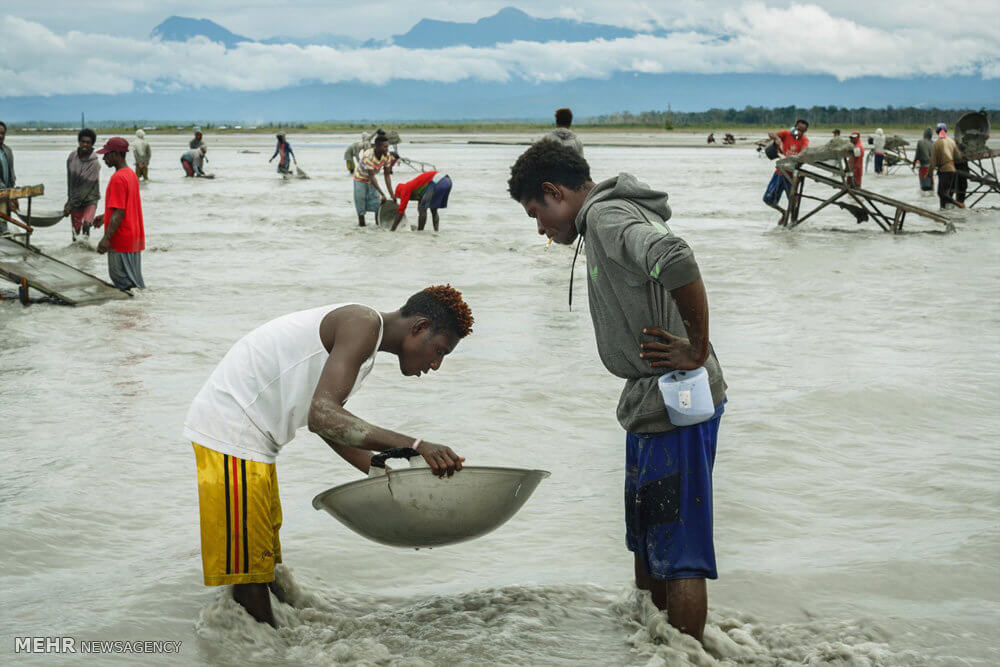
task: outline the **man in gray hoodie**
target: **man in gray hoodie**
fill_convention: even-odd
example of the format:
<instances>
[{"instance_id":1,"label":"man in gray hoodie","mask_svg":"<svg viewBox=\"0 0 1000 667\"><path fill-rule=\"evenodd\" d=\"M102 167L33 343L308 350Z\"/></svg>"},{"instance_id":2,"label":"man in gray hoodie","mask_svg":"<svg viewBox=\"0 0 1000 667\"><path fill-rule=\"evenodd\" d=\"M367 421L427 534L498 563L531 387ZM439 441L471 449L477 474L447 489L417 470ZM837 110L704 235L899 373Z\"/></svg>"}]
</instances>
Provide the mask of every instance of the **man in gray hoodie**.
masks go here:
<instances>
[{"instance_id":1,"label":"man in gray hoodie","mask_svg":"<svg viewBox=\"0 0 1000 667\"><path fill-rule=\"evenodd\" d=\"M587 162L576 151L553 141L540 141L521 155L511 169L509 193L537 223L537 231L564 245L583 240L587 260L589 303L599 354L607 370L626 381L617 408L618 421L627 432L625 496L627 546L634 554L636 587L650 591L655 606L667 610L670 624L701 640L707 611L706 579L717 579L712 530L712 470L726 387L720 366L709 341L707 295L691 248L665 225L671 214L666 193L653 190L628 173L594 184ZM715 414L703 423L678 428L670 422L657 382L659 376L673 370L705 367L708 373Z\"/></svg>"}]
</instances>

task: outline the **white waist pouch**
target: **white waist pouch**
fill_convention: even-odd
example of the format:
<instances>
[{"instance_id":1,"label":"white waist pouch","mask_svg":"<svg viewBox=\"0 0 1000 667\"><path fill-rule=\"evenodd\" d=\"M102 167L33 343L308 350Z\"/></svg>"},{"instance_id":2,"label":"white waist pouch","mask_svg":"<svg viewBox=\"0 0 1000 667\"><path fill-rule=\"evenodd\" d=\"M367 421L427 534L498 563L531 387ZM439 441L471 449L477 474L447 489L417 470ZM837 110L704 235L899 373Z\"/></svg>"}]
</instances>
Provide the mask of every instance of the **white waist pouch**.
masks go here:
<instances>
[{"instance_id":1,"label":"white waist pouch","mask_svg":"<svg viewBox=\"0 0 1000 667\"><path fill-rule=\"evenodd\" d=\"M711 418L715 411L707 371L702 367L694 370L677 370L659 377L658 384L671 423L677 426L687 426L701 423Z\"/></svg>"}]
</instances>

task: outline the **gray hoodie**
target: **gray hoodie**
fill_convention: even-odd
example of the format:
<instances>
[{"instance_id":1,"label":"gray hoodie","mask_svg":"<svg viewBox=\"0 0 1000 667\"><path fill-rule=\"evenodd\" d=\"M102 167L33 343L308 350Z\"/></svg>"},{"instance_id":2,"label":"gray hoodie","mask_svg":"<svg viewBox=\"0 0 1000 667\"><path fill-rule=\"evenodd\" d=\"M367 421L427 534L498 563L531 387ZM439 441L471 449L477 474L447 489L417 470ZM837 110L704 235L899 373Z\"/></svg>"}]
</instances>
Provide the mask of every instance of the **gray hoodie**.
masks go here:
<instances>
[{"instance_id":1,"label":"gray hoodie","mask_svg":"<svg viewBox=\"0 0 1000 667\"><path fill-rule=\"evenodd\" d=\"M542 140L553 140L574 150L582 157L583 155L583 144L576 134L570 129L561 127L557 127L542 138Z\"/></svg>"},{"instance_id":2,"label":"gray hoodie","mask_svg":"<svg viewBox=\"0 0 1000 667\"><path fill-rule=\"evenodd\" d=\"M610 373L627 380L617 407L617 417L623 428L632 433L660 433L676 428L670 423L656 379L671 369L653 369L639 357L643 328L658 326L677 336L687 337L687 331L669 291L688 284L701 277L692 251L684 240L674 235L665 223L671 215L666 193L653 190L629 174L624 173L595 185L574 222L583 239L587 259L589 303L601 360ZM725 398L726 383L712 347L705 367L708 372L714 403L717 407Z\"/></svg>"}]
</instances>

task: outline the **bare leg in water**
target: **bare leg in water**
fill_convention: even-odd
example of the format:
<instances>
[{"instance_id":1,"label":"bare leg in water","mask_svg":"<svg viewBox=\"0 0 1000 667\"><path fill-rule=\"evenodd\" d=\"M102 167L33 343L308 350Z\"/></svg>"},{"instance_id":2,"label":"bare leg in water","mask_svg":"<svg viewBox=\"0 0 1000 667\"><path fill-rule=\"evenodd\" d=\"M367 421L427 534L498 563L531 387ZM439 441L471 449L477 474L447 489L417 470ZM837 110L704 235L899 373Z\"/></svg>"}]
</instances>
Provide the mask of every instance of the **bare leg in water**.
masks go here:
<instances>
[{"instance_id":1,"label":"bare leg in water","mask_svg":"<svg viewBox=\"0 0 1000 667\"><path fill-rule=\"evenodd\" d=\"M654 578L647 573L644 562L638 554L634 554L636 588L649 591L655 606L660 610L666 610L670 624L683 633L690 635L699 641L702 640L707 614L707 590L704 578L697 578L663 580Z\"/></svg>"},{"instance_id":2,"label":"bare leg in water","mask_svg":"<svg viewBox=\"0 0 1000 667\"><path fill-rule=\"evenodd\" d=\"M418 208L418 220L417 231L423 231L425 227L427 219L427 210L423 208Z\"/></svg>"},{"instance_id":3,"label":"bare leg in water","mask_svg":"<svg viewBox=\"0 0 1000 667\"><path fill-rule=\"evenodd\" d=\"M361 213L358 217L359 222L359 226L363 227L366 226L365 219L365 215Z\"/></svg>"},{"instance_id":4,"label":"bare leg in water","mask_svg":"<svg viewBox=\"0 0 1000 667\"><path fill-rule=\"evenodd\" d=\"M277 627L274 619L270 596L272 591L280 601L284 601L284 591L273 582L266 583L234 584L233 589L233 597L256 621L269 624L273 627Z\"/></svg>"},{"instance_id":5,"label":"bare leg in water","mask_svg":"<svg viewBox=\"0 0 1000 667\"><path fill-rule=\"evenodd\" d=\"M439 218L438 209L431 209L432 221L433 227L435 232L439 231Z\"/></svg>"}]
</instances>

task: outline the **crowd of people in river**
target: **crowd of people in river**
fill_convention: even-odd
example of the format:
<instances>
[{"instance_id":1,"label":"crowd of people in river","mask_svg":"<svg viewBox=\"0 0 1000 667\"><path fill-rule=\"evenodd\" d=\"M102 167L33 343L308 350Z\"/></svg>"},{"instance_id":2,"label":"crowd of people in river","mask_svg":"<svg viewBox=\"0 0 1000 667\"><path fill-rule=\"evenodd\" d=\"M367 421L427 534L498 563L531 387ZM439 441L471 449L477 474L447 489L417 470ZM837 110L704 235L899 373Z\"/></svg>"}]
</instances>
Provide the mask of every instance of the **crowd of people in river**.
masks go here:
<instances>
[{"instance_id":1,"label":"crowd of people in river","mask_svg":"<svg viewBox=\"0 0 1000 667\"><path fill-rule=\"evenodd\" d=\"M887 147L887 137L882 128L877 128L869 140L870 151L866 154L859 130L852 131L849 137L852 155L848 159L852 171L848 176L855 187L860 187L869 162L873 157L875 176L884 176L887 172L887 164L895 165L906 162L917 175L920 191L929 195L934 189L934 174L936 168L938 179L937 193L941 210L957 207L964 208L968 189L968 161L953 138L948 135L947 123L937 123L936 132L929 127L924 130L923 137L917 143L913 161L898 153L891 152ZM810 141L807 135L809 122L799 118L791 128L768 133L770 144L760 149L771 158L799 155L808 149ZM779 204L782 194L788 196L792 181L780 168L776 168L763 196L764 203L782 212ZM832 132L832 141L841 140L841 131L835 128Z\"/></svg>"}]
</instances>

